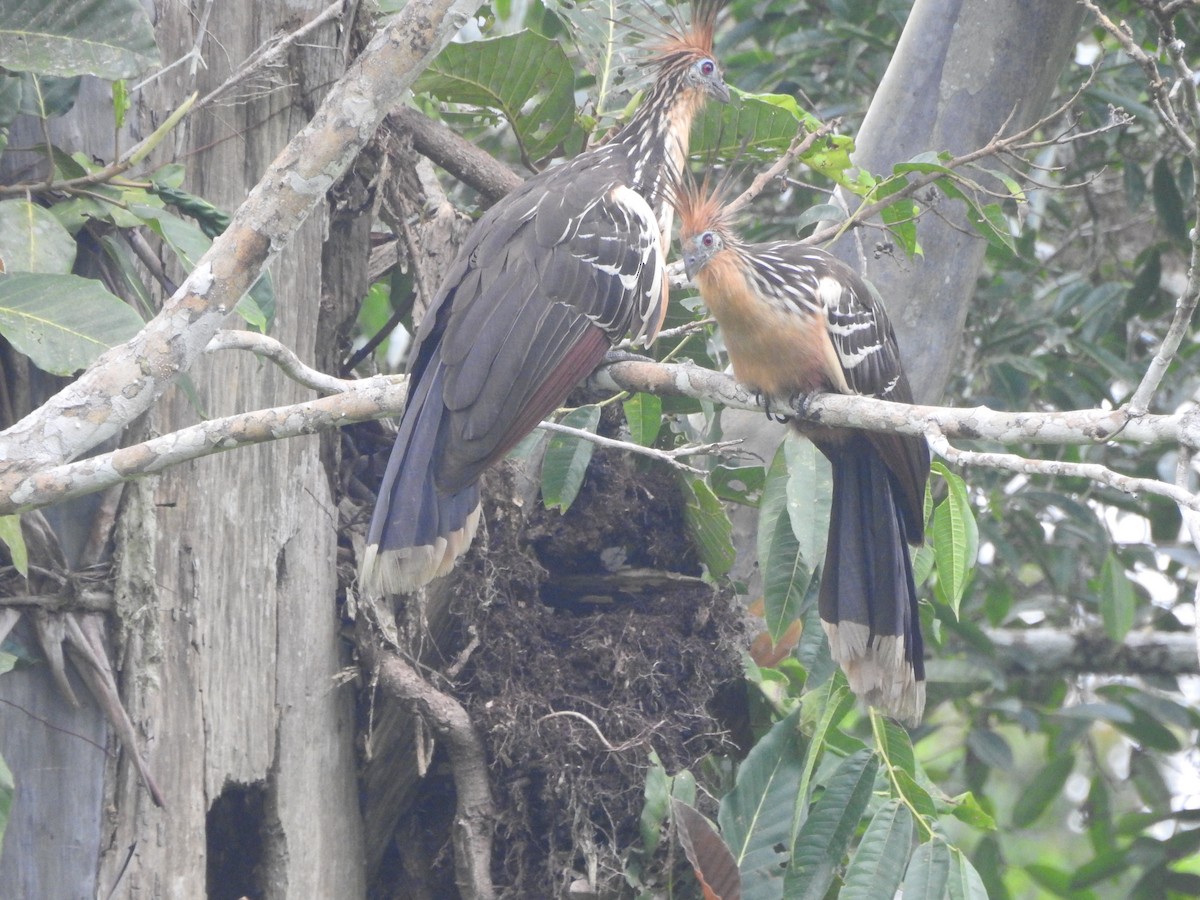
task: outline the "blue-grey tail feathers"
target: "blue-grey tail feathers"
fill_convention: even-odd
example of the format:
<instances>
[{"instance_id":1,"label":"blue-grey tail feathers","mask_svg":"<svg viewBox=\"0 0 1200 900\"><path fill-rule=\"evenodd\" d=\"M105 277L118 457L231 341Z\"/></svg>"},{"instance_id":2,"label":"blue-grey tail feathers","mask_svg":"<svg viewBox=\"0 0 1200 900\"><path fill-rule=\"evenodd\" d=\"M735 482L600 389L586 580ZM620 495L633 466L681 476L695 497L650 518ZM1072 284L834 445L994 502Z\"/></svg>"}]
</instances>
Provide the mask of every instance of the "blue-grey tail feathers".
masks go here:
<instances>
[{"instance_id":1,"label":"blue-grey tail feathers","mask_svg":"<svg viewBox=\"0 0 1200 900\"><path fill-rule=\"evenodd\" d=\"M379 492L368 533L366 550L360 563L359 582L364 592L375 595L411 592L452 569L458 557L470 546L477 529L480 513L479 483L473 482L452 493L441 493L436 484L435 473L441 446L440 434L444 409L442 401L442 369L435 367L425 373L414 394L410 394Z\"/></svg>"},{"instance_id":2,"label":"blue-grey tail feathers","mask_svg":"<svg viewBox=\"0 0 1200 900\"><path fill-rule=\"evenodd\" d=\"M825 563L820 587L819 610L834 658L845 672L852 689L862 700L911 725L919 724L925 703L925 677L917 598L904 515L898 505L901 494L881 456L865 435L856 435L830 452L833 474L832 511Z\"/></svg>"}]
</instances>

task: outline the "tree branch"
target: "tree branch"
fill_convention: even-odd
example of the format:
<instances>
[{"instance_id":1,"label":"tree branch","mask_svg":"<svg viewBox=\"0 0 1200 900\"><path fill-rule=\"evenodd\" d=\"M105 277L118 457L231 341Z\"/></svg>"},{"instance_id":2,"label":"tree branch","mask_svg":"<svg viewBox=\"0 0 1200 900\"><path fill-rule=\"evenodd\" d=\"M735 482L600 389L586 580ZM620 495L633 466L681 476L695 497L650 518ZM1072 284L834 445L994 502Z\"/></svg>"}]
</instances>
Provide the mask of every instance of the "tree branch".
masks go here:
<instances>
[{"instance_id":1,"label":"tree branch","mask_svg":"<svg viewBox=\"0 0 1200 900\"><path fill-rule=\"evenodd\" d=\"M387 112L397 106L417 75L475 10L478 0L413 0L376 36L326 98L309 124L288 144L212 246L161 312L131 341L102 355L82 376L0 436L0 457L6 464L0 475L0 495L5 495L31 471L74 458L120 432L188 369L277 251L284 246L371 137Z\"/></svg>"},{"instance_id":2,"label":"tree branch","mask_svg":"<svg viewBox=\"0 0 1200 900\"><path fill-rule=\"evenodd\" d=\"M459 180L480 192L489 203L495 203L522 183L522 179L489 154L467 141L440 122L436 122L411 107L404 107L389 116L389 123L411 135L414 149Z\"/></svg>"},{"instance_id":3,"label":"tree branch","mask_svg":"<svg viewBox=\"0 0 1200 900\"><path fill-rule=\"evenodd\" d=\"M406 390L403 376L379 376L354 382L327 377L271 349L272 340L230 331L218 343L282 358L302 383L322 390L339 389L339 394L312 401L211 420L131 446L71 463L45 467L25 476L9 476L0 495L0 516L41 507L165 469L177 464L239 447L397 415L402 411ZM986 440L1002 443L1086 444L1114 440L1150 445L1171 443L1200 447L1200 412L1132 417L1122 410L1079 410L1055 412L1000 412L981 407L966 409L900 404L858 396L823 394L796 399L789 405L793 415L820 424L947 438ZM589 378L588 387L602 392L627 391L702 399L736 409L763 410L756 396L727 375L690 364L663 364L648 360L624 360L603 366ZM1124 477L1109 470L1094 473L1085 465L1052 462L1044 472L1100 479L1123 489L1161 493L1197 509L1195 496L1172 485ZM1010 468L1002 459L994 464Z\"/></svg>"},{"instance_id":4,"label":"tree branch","mask_svg":"<svg viewBox=\"0 0 1200 900\"><path fill-rule=\"evenodd\" d=\"M370 633L361 633L357 644L367 666L378 673L380 687L395 700L416 706L419 713L445 744L455 785L456 809L453 836L456 882L463 898L485 900L495 896L490 873L493 828L497 815L491 792L486 755L483 744L466 710L455 698L434 688L397 654L381 649Z\"/></svg>"},{"instance_id":5,"label":"tree branch","mask_svg":"<svg viewBox=\"0 0 1200 900\"><path fill-rule=\"evenodd\" d=\"M1132 632L1120 643L1113 642L1104 635L1090 632L1061 631L1047 627L1028 629L985 629L985 633L996 649L1004 670L1010 675L1027 676L1043 673L1089 673L1109 675L1179 675L1200 673L1193 637L1188 632Z\"/></svg>"}]
</instances>

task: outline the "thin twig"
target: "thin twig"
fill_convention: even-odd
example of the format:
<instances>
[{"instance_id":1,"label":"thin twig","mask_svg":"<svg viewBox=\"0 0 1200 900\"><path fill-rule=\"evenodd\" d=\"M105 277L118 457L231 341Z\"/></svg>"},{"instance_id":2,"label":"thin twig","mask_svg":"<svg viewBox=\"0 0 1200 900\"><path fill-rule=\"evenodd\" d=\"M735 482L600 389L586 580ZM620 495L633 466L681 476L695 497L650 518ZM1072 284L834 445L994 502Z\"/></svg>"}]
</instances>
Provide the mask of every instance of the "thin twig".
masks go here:
<instances>
[{"instance_id":1,"label":"thin twig","mask_svg":"<svg viewBox=\"0 0 1200 900\"><path fill-rule=\"evenodd\" d=\"M324 395L337 394L354 390L362 385L364 380L352 379L340 379L309 367L289 348L275 339L256 332L240 330L220 330L212 337L205 349L206 354L227 350L236 350L249 352L273 362L291 379ZM392 379L394 376L378 376Z\"/></svg>"},{"instance_id":2,"label":"thin twig","mask_svg":"<svg viewBox=\"0 0 1200 900\"><path fill-rule=\"evenodd\" d=\"M225 81L198 101L194 109L204 108L230 89L249 78L262 69L279 63L282 56L294 44L325 23L339 16L344 6L343 0L335 0L319 14L293 32L275 37L265 42L253 51Z\"/></svg>"},{"instance_id":3,"label":"thin twig","mask_svg":"<svg viewBox=\"0 0 1200 900\"><path fill-rule=\"evenodd\" d=\"M787 169L796 158L806 152L821 138L835 130L840 123L839 118L820 125L815 131L809 132L803 129L792 141L785 153L768 168L756 176L749 187L725 206L725 213L732 214L749 203L761 193L769 183Z\"/></svg>"},{"instance_id":4,"label":"thin twig","mask_svg":"<svg viewBox=\"0 0 1200 900\"><path fill-rule=\"evenodd\" d=\"M585 430L546 421L537 425L541 430L575 437L602 446L641 455L667 463L673 467L697 476L702 477L707 473L703 470L678 461L682 457L709 454L718 454L741 443L740 439L697 445L688 445L670 450L663 450L617 439L610 438Z\"/></svg>"},{"instance_id":5,"label":"thin twig","mask_svg":"<svg viewBox=\"0 0 1200 900\"><path fill-rule=\"evenodd\" d=\"M931 449L952 464L992 468L1037 475L1075 477L1090 480L1113 487L1130 494L1148 493L1169 498L1181 507L1200 512L1200 496L1163 481L1127 476L1096 463L1073 463L1056 460L1040 460L1027 458L1011 453L973 451L957 449L951 445L945 435L931 428L927 433Z\"/></svg>"}]
</instances>

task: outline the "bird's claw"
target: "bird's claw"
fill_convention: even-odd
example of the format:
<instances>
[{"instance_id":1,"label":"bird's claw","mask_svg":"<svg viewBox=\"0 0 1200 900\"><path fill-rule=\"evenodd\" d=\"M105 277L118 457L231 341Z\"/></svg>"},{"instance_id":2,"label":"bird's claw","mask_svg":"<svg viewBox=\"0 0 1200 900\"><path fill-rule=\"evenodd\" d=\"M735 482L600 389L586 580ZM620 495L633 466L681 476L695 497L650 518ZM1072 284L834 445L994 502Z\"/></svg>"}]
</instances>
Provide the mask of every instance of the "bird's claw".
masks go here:
<instances>
[{"instance_id":1,"label":"bird's claw","mask_svg":"<svg viewBox=\"0 0 1200 900\"><path fill-rule=\"evenodd\" d=\"M792 416L777 413L772 410L771 398L760 391L755 391L756 403L762 406L769 421L777 422L781 424L785 424L791 420Z\"/></svg>"}]
</instances>

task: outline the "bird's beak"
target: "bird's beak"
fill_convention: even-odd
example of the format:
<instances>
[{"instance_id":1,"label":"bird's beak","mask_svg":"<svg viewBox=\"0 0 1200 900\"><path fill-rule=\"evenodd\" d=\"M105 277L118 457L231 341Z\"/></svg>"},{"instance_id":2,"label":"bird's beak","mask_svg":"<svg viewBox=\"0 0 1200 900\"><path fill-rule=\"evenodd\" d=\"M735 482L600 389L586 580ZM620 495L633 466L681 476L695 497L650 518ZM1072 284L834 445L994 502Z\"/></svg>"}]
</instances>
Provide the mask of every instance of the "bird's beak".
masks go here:
<instances>
[{"instance_id":1,"label":"bird's beak","mask_svg":"<svg viewBox=\"0 0 1200 900\"><path fill-rule=\"evenodd\" d=\"M701 267L698 254L692 253L685 253L683 257L684 268L689 281L694 283L696 275Z\"/></svg>"},{"instance_id":2,"label":"bird's beak","mask_svg":"<svg viewBox=\"0 0 1200 900\"><path fill-rule=\"evenodd\" d=\"M717 81L712 84L712 95L719 103L729 103L731 96L728 86L722 81Z\"/></svg>"}]
</instances>

